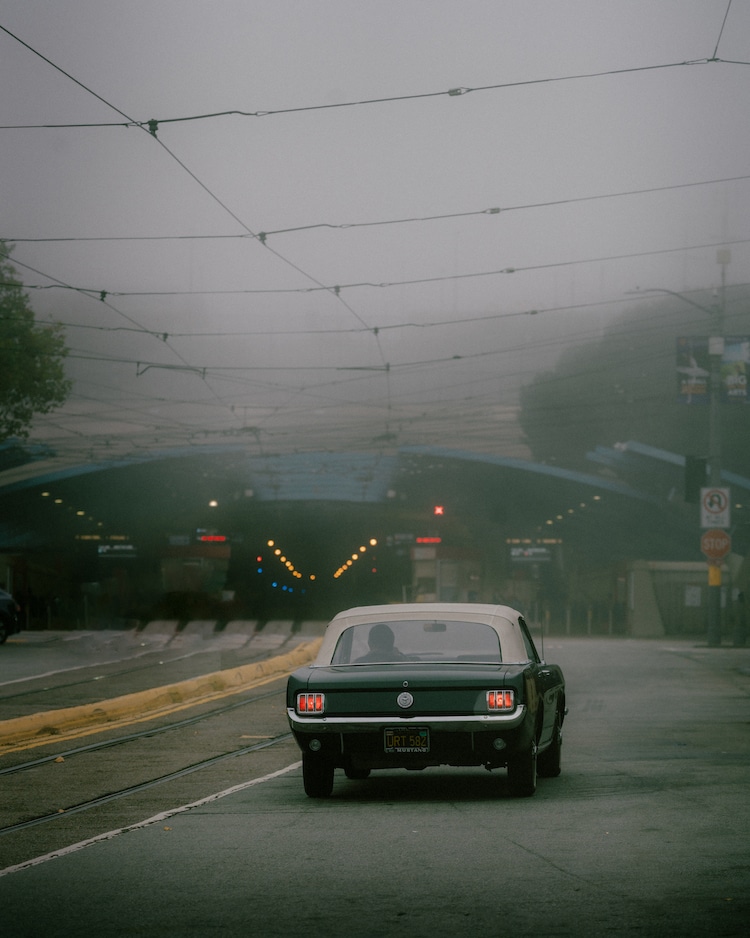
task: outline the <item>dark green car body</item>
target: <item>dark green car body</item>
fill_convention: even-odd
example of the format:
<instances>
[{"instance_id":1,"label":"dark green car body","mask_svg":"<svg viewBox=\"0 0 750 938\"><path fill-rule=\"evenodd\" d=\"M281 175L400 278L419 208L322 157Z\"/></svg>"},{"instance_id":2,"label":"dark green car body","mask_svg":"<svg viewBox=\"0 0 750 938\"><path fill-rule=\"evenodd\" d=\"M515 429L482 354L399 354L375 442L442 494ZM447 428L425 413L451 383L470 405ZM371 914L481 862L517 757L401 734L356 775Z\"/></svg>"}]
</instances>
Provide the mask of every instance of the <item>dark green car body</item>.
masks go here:
<instances>
[{"instance_id":1,"label":"dark green car body","mask_svg":"<svg viewBox=\"0 0 750 938\"><path fill-rule=\"evenodd\" d=\"M333 769L342 769L349 778L364 778L374 769L420 769L437 765L507 767L511 792L520 795L534 794L537 774L554 776L560 772L561 731L565 715L565 681L560 667L541 662L522 616L507 607L468 606L464 604L418 604L395 607L365 607L342 614L328 627L338 631L338 642L349 621L361 625L384 619L386 609L396 630L410 616L420 617L424 631L437 631L447 621L451 626L472 614L466 628L481 620L483 610L488 624L497 629L503 646L524 660L493 662L452 660L422 660L415 654L398 661L337 664L334 642L326 642L316 662L291 674L287 688L287 710L291 729L302 752L305 789L312 797L325 797L332 791ZM490 710L489 701L504 703L500 709ZM503 634L508 628L518 631L515 637Z\"/></svg>"}]
</instances>

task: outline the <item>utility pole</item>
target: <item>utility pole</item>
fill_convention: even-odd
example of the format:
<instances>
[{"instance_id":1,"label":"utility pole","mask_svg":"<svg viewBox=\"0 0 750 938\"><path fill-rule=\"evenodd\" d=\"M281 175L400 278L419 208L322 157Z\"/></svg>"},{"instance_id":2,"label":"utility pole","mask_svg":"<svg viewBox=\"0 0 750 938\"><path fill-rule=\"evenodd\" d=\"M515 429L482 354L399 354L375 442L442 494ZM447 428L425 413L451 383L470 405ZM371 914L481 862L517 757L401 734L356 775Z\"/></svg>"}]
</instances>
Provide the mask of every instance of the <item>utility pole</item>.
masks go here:
<instances>
[{"instance_id":1,"label":"utility pole","mask_svg":"<svg viewBox=\"0 0 750 938\"><path fill-rule=\"evenodd\" d=\"M713 308L711 333L709 339L710 373L709 456L709 483L712 489L719 489L721 485L721 421L720 407L721 385L721 364L724 353L724 318L726 298L726 267L732 257L728 248L717 250L717 261L721 268L721 289ZM721 643L721 603L722 581L721 561L714 562L708 561L707 643L712 647L718 647Z\"/></svg>"},{"instance_id":2,"label":"utility pole","mask_svg":"<svg viewBox=\"0 0 750 938\"><path fill-rule=\"evenodd\" d=\"M676 291L663 288L639 289L639 293L663 293L671 295L708 314L711 318L708 348L710 363L709 435L708 450L709 488L701 489L701 511L704 512L704 497L718 496L720 502L726 506L722 521L707 522L702 516L701 526L710 529L707 533L712 535L714 527L719 528L729 527L729 508L731 501L727 490L722 489L721 450L721 366L724 353L724 318L726 298L726 268L731 259L730 249L722 248L717 251L717 261L721 268L721 289L712 307L708 308ZM721 644L721 622L722 555L708 556L707 621L707 644L715 648ZM722 550L726 552L731 546L729 536L718 531L722 541Z\"/></svg>"}]
</instances>

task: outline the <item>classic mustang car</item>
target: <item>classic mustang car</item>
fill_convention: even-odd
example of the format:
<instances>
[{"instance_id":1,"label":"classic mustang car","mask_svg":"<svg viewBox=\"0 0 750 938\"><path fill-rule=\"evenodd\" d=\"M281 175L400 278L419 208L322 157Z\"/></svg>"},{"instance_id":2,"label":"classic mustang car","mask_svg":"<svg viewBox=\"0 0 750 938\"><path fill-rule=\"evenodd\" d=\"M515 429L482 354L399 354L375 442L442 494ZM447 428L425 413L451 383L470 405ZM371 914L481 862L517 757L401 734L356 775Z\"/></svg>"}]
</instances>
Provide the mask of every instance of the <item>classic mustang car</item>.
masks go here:
<instances>
[{"instance_id":1,"label":"classic mustang car","mask_svg":"<svg viewBox=\"0 0 750 938\"><path fill-rule=\"evenodd\" d=\"M292 731L302 753L304 790L309 797L324 798L332 794L335 768L341 768L349 779L365 779L373 769L398 768L417 770L436 765L505 767L511 794L528 797L535 792L537 776L554 777L560 773L563 720L566 714L564 677L560 668L541 661L522 615L508 606L465 603L417 603L361 607L341 612L329 623L315 661L291 674L287 687L287 712Z\"/></svg>"}]
</instances>

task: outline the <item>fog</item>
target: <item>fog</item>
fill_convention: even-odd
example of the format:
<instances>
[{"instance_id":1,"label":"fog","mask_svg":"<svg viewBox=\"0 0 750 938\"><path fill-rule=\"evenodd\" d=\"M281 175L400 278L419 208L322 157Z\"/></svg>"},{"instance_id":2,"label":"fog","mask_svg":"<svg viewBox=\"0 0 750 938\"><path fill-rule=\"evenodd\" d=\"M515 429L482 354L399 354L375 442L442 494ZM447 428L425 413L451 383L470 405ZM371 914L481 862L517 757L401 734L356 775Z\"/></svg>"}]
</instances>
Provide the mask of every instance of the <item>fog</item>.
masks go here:
<instances>
[{"instance_id":1,"label":"fog","mask_svg":"<svg viewBox=\"0 0 750 938\"><path fill-rule=\"evenodd\" d=\"M573 2L290 0L127 0L123 2L25 0L0 15L2 214L0 237L17 244L11 257L39 319L65 322L74 390L65 407L36 421L31 436L77 458L240 438L257 454L324 449L340 451L430 443L514 456L528 453L516 417L519 389L569 347L595 338L648 287L683 292L719 285L718 247L729 246L728 284L750 281L747 80L750 57L750 9L736 0L577 0Z\"/></svg>"}]
</instances>

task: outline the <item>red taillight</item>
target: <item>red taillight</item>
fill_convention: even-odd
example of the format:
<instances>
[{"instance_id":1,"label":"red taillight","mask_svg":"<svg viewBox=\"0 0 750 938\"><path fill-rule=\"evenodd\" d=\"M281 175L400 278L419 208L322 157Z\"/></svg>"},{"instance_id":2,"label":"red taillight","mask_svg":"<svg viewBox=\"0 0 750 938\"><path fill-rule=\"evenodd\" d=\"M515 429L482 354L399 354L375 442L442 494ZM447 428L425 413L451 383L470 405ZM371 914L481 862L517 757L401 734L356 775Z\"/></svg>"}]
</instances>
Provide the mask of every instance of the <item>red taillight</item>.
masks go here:
<instances>
[{"instance_id":1,"label":"red taillight","mask_svg":"<svg viewBox=\"0 0 750 938\"><path fill-rule=\"evenodd\" d=\"M296 708L298 713L302 714L311 713L321 713L324 711L325 695L321 693L299 693L297 696L297 704Z\"/></svg>"},{"instance_id":2,"label":"red taillight","mask_svg":"<svg viewBox=\"0 0 750 938\"><path fill-rule=\"evenodd\" d=\"M487 691L486 696L488 710L493 711L508 711L513 710L515 705L514 692L511 688L506 690L497 690Z\"/></svg>"}]
</instances>

